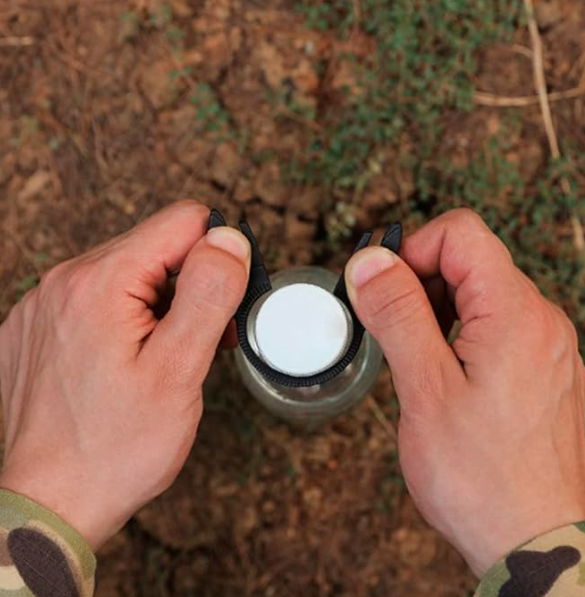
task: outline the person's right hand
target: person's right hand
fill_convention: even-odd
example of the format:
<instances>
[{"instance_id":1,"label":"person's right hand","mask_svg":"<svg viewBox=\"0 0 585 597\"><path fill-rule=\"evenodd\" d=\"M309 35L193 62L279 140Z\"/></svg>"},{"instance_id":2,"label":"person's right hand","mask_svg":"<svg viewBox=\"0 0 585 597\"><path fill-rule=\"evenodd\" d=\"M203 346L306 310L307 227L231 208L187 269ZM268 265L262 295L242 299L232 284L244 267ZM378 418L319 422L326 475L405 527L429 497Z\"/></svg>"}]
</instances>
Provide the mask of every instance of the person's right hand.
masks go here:
<instances>
[{"instance_id":1,"label":"person's right hand","mask_svg":"<svg viewBox=\"0 0 585 597\"><path fill-rule=\"evenodd\" d=\"M585 519L585 447L584 402L585 374L574 327L563 312L541 295L533 283L514 265L507 249L474 212L460 209L441 216L404 241L401 259L381 247L363 249L352 258L347 269L348 291L359 318L382 346L390 367L401 406L399 433L400 460L409 491L422 514L460 551L479 576L506 553L534 537L564 525ZM436 315L454 308L462 326L456 340L449 347Z\"/></svg>"}]
</instances>

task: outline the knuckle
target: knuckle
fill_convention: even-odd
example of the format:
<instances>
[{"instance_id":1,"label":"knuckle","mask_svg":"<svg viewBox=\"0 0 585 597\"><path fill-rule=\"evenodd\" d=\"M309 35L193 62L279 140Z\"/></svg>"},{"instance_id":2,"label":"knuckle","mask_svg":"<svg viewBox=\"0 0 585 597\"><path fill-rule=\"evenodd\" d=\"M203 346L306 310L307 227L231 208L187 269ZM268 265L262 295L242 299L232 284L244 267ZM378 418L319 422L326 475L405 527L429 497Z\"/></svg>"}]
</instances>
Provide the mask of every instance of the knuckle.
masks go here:
<instances>
[{"instance_id":1,"label":"knuckle","mask_svg":"<svg viewBox=\"0 0 585 597\"><path fill-rule=\"evenodd\" d=\"M578 340L576 330L564 312L555 305L544 299L539 294L538 299L526 302L523 314L518 315L523 323L524 337L525 341L536 358L544 360L544 364L563 361L571 352L578 350Z\"/></svg>"},{"instance_id":2,"label":"knuckle","mask_svg":"<svg viewBox=\"0 0 585 597\"><path fill-rule=\"evenodd\" d=\"M566 323L566 329L569 341L572 348L574 352L579 352L579 338L577 330L575 326L572 321L570 321L565 315Z\"/></svg>"},{"instance_id":3,"label":"knuckle","mask_svg":"<svg viewBox=\"0 0 585 597\"><path fill-rule=\"evenodd\" d=\"M459 208L448 212L447 215L459 226L468 228L485 228L486 224L479 214L470 208Z\"/></svg>"},{"instance_id":4,"label":"knuckle","mask_svg":"<svg viewBox=\"0 0 585 597\"><path fill-rule=\"evenodd\" d=\"M166 208L169 212L176 213L184 216L188 218L209 214L209 210L207 207L193 199L182 199L175 202Z\"/></svg>"},{"instance_id":5,"label":"knuckle","mask_svg":"<svg viewBox=\"0 0 585 597\"><path fill-rule=\"evenodd\" d=\"M569 349L573 352L579 352L579 338L577 330L575 326L566 313L558 306L554 305L558 321L558 326Z\"/></svg>"},{"instance_id":6,"label":"knuckle","mask_svg":"<svg viewBox=\"0 0 585 597\"><path fill-rule=\"evenodd\" d=\"M55 281L55 290L50 289L53 299L57 298L61 303L55 306L62 312L78 312L87 307L92 295L92 290L95 286L93 268L90 264L78 264L73 267L68 268L60 278Z\"/></svg>"},{"instance_id":7,"label":"knuckle","mask_svg":"<svg viewBox=\"0 0 585 597\"><path fill-rule=\"evenodd\" d=\"M39 287L42 291L56 287L59 287L62 282L65 278L69 269L69 262L63 262L58 264L42 275L40 280Z\"/></svg>"},{"instance_id":8,"label":"knuckle","mask_svg":"<svg viewBox=\"0 0 585 597\"><path fill-rule=\"evenodd\" d=\"M465 237L468 242L479 245L488 246L492 254L493 259L501 260L502 263L513 264L513 258L511 252L501 239L493 232L478 213L469 208L459 208L447 213L447 217L451 219L451 224L460 236Z\"/></svg>"}]
</instances>

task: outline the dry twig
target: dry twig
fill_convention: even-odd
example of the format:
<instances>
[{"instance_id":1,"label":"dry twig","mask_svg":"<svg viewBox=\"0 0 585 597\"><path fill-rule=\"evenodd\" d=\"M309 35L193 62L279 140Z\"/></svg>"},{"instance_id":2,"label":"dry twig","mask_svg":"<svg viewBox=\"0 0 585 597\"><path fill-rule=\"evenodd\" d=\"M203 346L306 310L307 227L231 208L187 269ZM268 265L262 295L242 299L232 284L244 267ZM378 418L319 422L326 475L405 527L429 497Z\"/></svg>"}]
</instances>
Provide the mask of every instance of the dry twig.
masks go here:
<instances>
[{"instance_id":1,"label":"dry twig","mask_svg":"<svg viewBox=\"0 0 585 597\"><path fill-rule=\"evenodd\" d=\"M524 0L528 20L528 24L533 50L533 67L535 84L538 95L542 116L549 144L552 157L556 160L561 157L560 149L552 117L546 85L546 81L544 69L543 50L542 42L535 17L533 0ZM571 218L574 234L574 239L575 247L581 251L585 248L585 239L581 222L574 213ZM571 189L568 181L565 177L561 177L561 188L566 195L570 194Z\"/></svg>"},{"instance_id":2,"label":"dry twig","mask_svg":"<svg viewBox=\"0 0 585 597\"><path fill-rule=\"evenodd\" d=\"M19 47L26 47L31 46L36 44L36 40L30 36L19 37L13 36L8 36L6 37L0 37L0 47L6 47L10 46Z\"/></svg>"},{"instance_id":3,"label":"dry twig","mask_svg":"<svg viewBox=\"0 0 585 597\"><path fill-rule=\"evenodd\" d=\"M533 59L533 52L530 48L526 48L526 47L520 44L513 44L512 46L512 50L519 54L520 54L531 60Z\"/></svg>"},{"instance_id":4,"label":"dry twig","mask_svg":"<svg viewBox=\"0 0 585 597\"><path fill-rule=\"evenodd\" d=\"M397 434L396 430L394 426L388 419L383 412L375 399L370 395L367 400L367 403L374 416L378 421L390 438L395 442L397 441Z\"/></svg>"},{"instance_id":5,"label":"dry twig","mask_svg":"<svg viewBox=\"0 0 585 597\"><path fill-rule=\"evenodd\" d=\"M539 95L514 97L500 96L485 92L477 91L474 94L474 99L477 104L492 107L524 107L540 103L541 99ZM548 102L555 102L565 100L574 99L585 95L585 84L565 91L553 92L548 95Z\"/></svg>"},{"instance_id":6,"label":"dry twig","mask_svg":"<svg viewBox=\"0 0 585 597\"><path fill-rule=\"evenodd\" d=\"M535 84L538 96L543 120L552 155L554 159L560 158L560 150L553 122L549 103L544 70L543 50L542 43L534 13L533 0L524 0L528 18L528 26L531 38L533 49L533 71Z\"/></svg>"}]
</instances>

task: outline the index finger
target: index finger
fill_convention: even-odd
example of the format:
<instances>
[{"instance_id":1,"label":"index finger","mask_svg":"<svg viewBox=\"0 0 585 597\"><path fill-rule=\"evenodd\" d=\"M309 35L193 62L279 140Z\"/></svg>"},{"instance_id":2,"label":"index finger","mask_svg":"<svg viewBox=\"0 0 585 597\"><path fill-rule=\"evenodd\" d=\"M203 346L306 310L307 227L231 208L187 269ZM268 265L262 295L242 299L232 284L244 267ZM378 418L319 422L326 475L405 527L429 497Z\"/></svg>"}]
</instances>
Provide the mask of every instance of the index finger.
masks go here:
<instances>
[{"instance_id":1,"label":"index finger","mask_svg":"<svg viewBox=\"0 0 585 597\"><path fill-rule=\"evenodd\" d=\"M68 283L69 288L76 287L83 309L93 308L113 324L114 334L110 333L110 338L126 340L120 344L125 350L130 346L133 352L151 332L157 321L153 308L161 303L170 274L179 271L191 250L206 232L209 215L208 208L194 201L184 200L169 205L124 234L71 261L71 275L74 279Z\"/></svg>"},{"instance_id":2,"label":"index finger","mask_svg":"<svg viewBox=\"0 0 585 597\"><path fill-rule=\"evenodd\" d=\"M457 209L440 216L404 240L401 256L422 280L440 275L454 290L455 304L459 316L463 324L482 316L493 315L504 310L509 310L509 300L514 298L517 285L518 273L507 248L476 213L467 209Z\"/></svg>"},{"instance_id":3,"label":"index finger","mask_svg":"<svg viewBox=\"0 0 585 597\"><path fill-rule=\"evenodd\" d=\"M500 349L504 346L512 346L519 324L531 316L530 301L535 294L534 288L515 266L507 248L475 212L467 209L450 211L432 221L404 241L401 256L421 279L432 278L440 275L453 290L456 312L463 325L453 348L464 365L468 376L475 369L474 365L484 365L488 360L491 364L499 356L505 358L506 352Z\"/></svg>"},{"instance_id":4,"label":"index finger","mask_svg":"<svg viewBox=\"0 0 585 597\"><path fill-rule=\"evenodd\" d=\"M127 251L127 255L140 266L147 267L154 262L162 264L167 272L176 273L181 267L186 257L195 244L202 238L206 231L209 217L209 208L192 200L183 200L170 204L141 223L124 236L121 244Z\"/></svg>"},{"instance_id":5,"label":"index finger","mask_svg":"<svg viewBox=\"0 0 585 597\"><path fill-rule=\"evenodd\" d=\"M153 307L159 300L159 292L164 289L170 275L179 271L191 249L206 233L210 209L192 200L181 200L173 203L154 214L124 234L91 250L74 261L79 264L91 265L99 262L99 283L94 283L94 287L98 288L111 299L130 298L138 299L149 307Z\"/></svg>"}]
</instances>

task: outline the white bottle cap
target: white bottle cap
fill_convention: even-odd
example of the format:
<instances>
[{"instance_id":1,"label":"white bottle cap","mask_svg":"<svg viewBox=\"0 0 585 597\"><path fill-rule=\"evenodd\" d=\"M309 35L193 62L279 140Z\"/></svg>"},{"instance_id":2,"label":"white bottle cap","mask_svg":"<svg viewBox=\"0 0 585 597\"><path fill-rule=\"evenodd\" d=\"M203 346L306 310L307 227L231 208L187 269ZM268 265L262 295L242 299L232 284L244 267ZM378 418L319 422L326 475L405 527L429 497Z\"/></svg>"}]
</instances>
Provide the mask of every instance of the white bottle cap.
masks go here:
<instances>
[{"instance_id":1,"label":"white bottle cap","mask_svg":"<svg viewBox=\"0 0 585 597\"><path fill-rule=\"evenodd\" d=\"M331 293L318 286L304 283L297 283L275 290L260 307L255 324L255 338L261 358L274 369L286 374L297 377L305 377L323 372L340 360L347 350L351 337L351 322L347 313L339 300Z\"/></svg>"}]
</instances>

